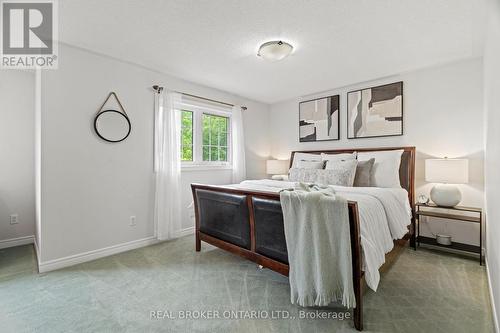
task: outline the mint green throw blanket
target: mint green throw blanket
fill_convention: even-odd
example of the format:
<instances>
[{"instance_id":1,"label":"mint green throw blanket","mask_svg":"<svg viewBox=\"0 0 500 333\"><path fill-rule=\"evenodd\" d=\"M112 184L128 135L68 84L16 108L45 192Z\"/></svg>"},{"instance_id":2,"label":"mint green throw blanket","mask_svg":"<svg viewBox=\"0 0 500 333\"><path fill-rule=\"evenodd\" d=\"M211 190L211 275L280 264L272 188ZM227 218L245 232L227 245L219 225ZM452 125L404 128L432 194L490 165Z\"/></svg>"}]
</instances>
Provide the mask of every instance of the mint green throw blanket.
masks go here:
<instances>
[{"instance_id":1,"label":"mint green throw blanket","mask_svg":"<svg viewBox=\"0 0 500 333\"><path fill-rule=\"evenodd\" d=\"M291 303L303 306L326 306L333 302L340 302L348 308L355 307L355 300L352 277L352 259L347 200L337 195L332 187L322 187L315 185L300 184L294 189L280 191L280 199L283 210L284 225L289 261L289 277L291 293Z\"/></svg>"}]
</instances>

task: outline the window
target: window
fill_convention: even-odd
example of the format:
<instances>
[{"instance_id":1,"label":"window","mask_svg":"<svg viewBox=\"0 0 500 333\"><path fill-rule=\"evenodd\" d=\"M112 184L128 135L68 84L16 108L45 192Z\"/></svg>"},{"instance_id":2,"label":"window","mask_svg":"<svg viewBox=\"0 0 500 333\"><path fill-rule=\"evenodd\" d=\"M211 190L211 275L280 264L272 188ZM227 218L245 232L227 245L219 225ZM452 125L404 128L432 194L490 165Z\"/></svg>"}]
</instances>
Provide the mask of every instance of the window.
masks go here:
<instances>
[{"instance_id":1,"label":"window","mask_svg":"<svg viewBox=\"0 0 500 333\"><path fill-rule=\"evenodd\" d=\"M193 112L185 110L181 110L181 161L193 161Z\"/></svg>"},{"instance_id":2,"label":"window","mask_svg":"<svg viewBox=\"0 0 500 333\"><path fill-rule=\"evenodd\" d=\"M184 102L179 105L178 109L180 113L181 123L181 159L183 168L228 167L231 160L231 154L230 147L231 137L230 128L231 114L229 109L222 110L219 108L192 103Z\"/></svg>"},{"instance_id":3,"label":"window","mask_svg":"<svg viewBox=\"0 0 500 333\"><path fill-rule=\"evenodd\" d=\"M229 118L227 117L203 113L202 118L202 123L203 141L202 145L203 153L203 161L222 161L227 162L228 140L228 122Z\"/></svg>"}]
</instances>

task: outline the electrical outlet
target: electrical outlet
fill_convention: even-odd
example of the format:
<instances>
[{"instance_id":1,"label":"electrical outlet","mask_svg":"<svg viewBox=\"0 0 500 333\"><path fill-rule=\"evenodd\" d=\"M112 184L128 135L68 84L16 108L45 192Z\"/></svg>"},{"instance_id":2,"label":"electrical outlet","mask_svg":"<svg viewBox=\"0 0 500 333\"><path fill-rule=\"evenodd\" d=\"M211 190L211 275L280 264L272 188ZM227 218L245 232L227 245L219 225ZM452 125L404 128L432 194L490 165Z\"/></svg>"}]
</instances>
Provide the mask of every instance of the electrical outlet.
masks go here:
<instances>
[{"instance_id":1,"label":"electrical outlet","mask_svg":"<svg viewBox=\"0 0 500 333\"><path fill-rule=\"evenodd\" d=\"M10 223L11 225L16 224L20 223L19 222L19 218L18 214L11 214L10 217Z\"/></svg>"},{"instance_id":2,"label":"electrical outlet","mask_svg":"<svg viewBox=\"0 0 500 333\"><path fill-rule=\"evenodd\" d=\"M130 216L130 219L129 226L135 226L136 224L136 216Z\"/></svg>"}]
</instances>

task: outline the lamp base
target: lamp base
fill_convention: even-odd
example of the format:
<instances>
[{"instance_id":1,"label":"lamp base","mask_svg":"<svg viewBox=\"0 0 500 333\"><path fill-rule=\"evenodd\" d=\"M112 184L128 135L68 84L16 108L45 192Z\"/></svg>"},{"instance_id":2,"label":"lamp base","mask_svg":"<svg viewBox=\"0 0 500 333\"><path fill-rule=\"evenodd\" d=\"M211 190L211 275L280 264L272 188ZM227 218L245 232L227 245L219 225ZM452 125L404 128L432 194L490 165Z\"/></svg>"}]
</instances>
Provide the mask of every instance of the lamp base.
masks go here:
<instances>
[{"instance_id":1,"label":"lamp base","mask_svg":"<svg viewBox=\"0 0 500 333\"><path fill-rule=\"evenodd\" d=\"M461 193L457 186L453 185L445 184L436 184L432 189L430 193L431 200L438 206L449 207L453 207L459 204L462 198Z\"/></svg>"}]
</instances>

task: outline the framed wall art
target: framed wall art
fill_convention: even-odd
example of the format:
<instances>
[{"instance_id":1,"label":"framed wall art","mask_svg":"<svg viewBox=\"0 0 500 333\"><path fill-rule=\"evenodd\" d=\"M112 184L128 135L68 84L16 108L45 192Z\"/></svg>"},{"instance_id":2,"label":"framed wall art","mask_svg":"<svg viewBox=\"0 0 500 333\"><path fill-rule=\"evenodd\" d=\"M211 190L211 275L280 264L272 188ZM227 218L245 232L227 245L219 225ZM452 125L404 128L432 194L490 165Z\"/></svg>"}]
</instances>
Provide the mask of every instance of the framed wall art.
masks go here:
<instances>
[{"instance_id":1,"label":"framed wall art","mask_svg":"<svg viewBox=\"0 0 500 333\"><path fill-rule=\"evenodd\" d=\"M348 99L347 119L348 125L347 131L348 135L348 139L377 137L394 136L398 136L403 135L403 81L359 90L348 92Z\"/></svg>"},{"instance_id":2,"label":"framed wall art","mask_svg":"<svg viewBox=\"0 0 500 333\"><path fill-rule=\"evenodd\" d=\"M340 109L339 104L339 95L332 96L305 101L299 103L299 142L309 142L335 140L340 140L340 126L339 115Z\"/></svg>"}]
</instances>

